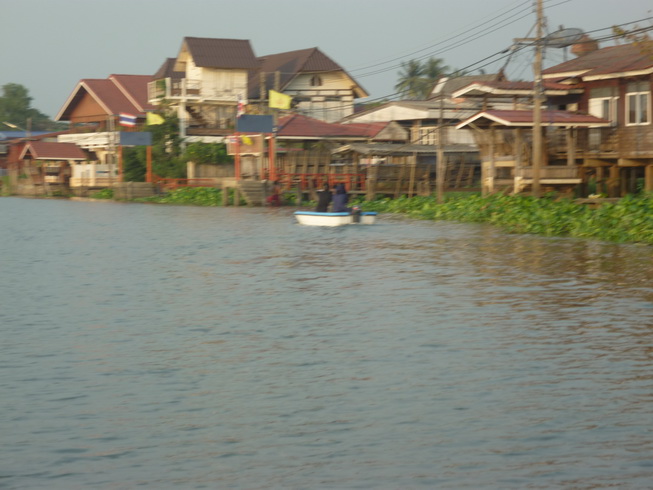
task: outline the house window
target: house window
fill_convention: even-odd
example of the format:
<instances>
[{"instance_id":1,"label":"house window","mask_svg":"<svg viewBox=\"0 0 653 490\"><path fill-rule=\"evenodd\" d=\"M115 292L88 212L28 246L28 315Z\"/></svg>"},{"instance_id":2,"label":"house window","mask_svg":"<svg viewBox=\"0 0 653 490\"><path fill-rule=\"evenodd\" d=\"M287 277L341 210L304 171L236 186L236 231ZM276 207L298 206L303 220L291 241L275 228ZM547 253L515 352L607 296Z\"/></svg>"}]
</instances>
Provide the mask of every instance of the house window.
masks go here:
<instances>
[{"instance_id":1,"label":"house window","mask_svg":"<svg viewBox=\"0 0 653 490\"><path fill-rule=\"evenodd\" d=\"M414 134L413 143L427 145L436 145L438 140L438 130L437 126L418 127Z\"/></svg>"},{"instance_id":2,"label":"house window","mask_svg":"<svg viewBox=\"0 0 653 490\"><path fill-rule=\"evenodd\" d=\"M321 86L322 84L322 80L320 76L318 75L314 75L311 79L310 85L313 86Z\"/></svg>"},{"instance_id":3,"label":"house window","mask_svg":"<svg viewBox=\"0 0 653 490\"><path fill-rule=\"evenodd\" d=\"M626 117L627 125L645 125L650 124L651 120L650 109L650 91L645 91L646 84L640 82L628 84L626 96Z\"/></svg>"},{"instance_id":4,"label":"house window","mask_svg":"<svg viewBox=\"0 0 653 490\"><path fill-rule=\"evenodd\" d=\"M594 116L610 121L615 126L617 122L617 97L613 95L611 88L602 88L598 89L593 89L590 94L589 107L589 113Z\"/></svg>"}]
</instances>

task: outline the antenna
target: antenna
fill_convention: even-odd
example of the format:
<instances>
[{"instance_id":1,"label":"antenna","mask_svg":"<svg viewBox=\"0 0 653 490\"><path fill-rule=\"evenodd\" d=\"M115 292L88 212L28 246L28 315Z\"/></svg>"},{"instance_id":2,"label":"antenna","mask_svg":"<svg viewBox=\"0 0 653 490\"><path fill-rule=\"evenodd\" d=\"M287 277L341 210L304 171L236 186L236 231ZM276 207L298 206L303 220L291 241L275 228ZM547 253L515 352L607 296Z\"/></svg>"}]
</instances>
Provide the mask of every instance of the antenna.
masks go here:
<instances>
[{"instance_id":1,"label":"antenna","mask_svg":"<svg viewBox=\"0 0 653 490\"><path fill-rule=\"evenodd\" d=\"M581 39L584 33L581 29L575 28L562 28L550 34L544 38L544 43L546 47L559 48L564 48L576 43Z\"/></svg>"}]
</instances>

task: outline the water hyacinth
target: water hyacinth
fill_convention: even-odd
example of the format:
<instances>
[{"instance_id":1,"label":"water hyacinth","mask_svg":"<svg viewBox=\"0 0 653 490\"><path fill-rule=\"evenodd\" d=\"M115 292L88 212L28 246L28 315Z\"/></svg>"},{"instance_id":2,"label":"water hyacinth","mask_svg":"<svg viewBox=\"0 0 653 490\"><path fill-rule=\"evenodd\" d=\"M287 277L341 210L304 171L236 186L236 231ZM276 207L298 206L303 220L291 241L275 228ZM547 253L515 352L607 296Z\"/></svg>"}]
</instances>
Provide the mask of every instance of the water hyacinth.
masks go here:
<instances>
[{"instance_id":1,"label":"water hyacinth","mask_svg":"<svg viewBox=\"0 0 653 490\"><path fill-rule=\"evenodd\" d=\"M497 194L484 197L477 194L462 195L447 196L443 203L439 204L435 197L420 196L411 198L385 199L362 203L365 210L379 212L404 214L412 218L432 220L444 220L464 222L487 223L498 226L510 233L527 233L548 236L566 236L618 242L643 243L653 245L653 195L628 196L615 203L606 203L595 209L568 199L558 199L551 197L537 199L529 196L513 196Z\"/></svg>"}]
</instances>

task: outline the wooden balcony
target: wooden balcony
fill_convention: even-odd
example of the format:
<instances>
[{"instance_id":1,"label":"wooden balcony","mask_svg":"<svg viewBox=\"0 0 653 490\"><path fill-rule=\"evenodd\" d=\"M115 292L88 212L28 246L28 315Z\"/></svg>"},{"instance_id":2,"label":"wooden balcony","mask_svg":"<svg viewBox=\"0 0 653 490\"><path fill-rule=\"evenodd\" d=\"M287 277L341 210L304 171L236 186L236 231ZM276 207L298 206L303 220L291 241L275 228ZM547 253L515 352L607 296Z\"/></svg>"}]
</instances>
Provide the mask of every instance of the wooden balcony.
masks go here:
<instances>
[{"instance_id":1,"label":"wooden balcony","mask_svg":"<svg viewBox=\"0 0 653 490\"><path fill-rule=\"evenodd\" d=\"M153 81L148 83L148 101L152 104L158 104L164 100L173 101L180 101L212 103L226 103L232 105L238 104L239 96L246 93L246 89L219 89L215 87L206 86L199 80L166 78Z\"/></svg>"},{"instance_id":2,"label":"wooden balcony","mask_svg":"<svg viewBox=\"0 0 653 490\"><path fill-rule=\"evenodd\" d=\"M622 158L628 159L647 158L653 158L653 125L642 125L638 126L597 128L583 128L577 130L576 153L578 157L609 158L613 159ZM547 132L546 139L546 146L550 154L559 158L568 151L565 129L555 129Z\"/></svg>"},{"instance_id":3,"label":"wooden balcony","mask_svg":"<svg viewBox=\"0 0 653 490\"><path fill-rule=\"evenodd\" d=\"M544 166L540 168L540 181L544 183L549 183L553 184L560 183L580 183L581 181L579 171L579 167L575 166ZM528 181L532 180L533 176L533 167L522 167L515 169L515 177Z\"/></svg>"}]
</instances>

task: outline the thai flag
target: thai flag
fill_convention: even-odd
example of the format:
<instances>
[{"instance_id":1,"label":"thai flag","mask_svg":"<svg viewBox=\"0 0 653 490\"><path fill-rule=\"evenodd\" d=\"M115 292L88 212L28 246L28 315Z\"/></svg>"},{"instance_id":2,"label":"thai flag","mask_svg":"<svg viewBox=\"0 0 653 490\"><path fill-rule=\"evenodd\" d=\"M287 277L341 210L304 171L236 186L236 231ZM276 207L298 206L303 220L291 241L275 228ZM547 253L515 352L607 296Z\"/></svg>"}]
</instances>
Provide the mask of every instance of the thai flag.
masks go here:
<instances>
[{"instance_id":1,"label":"thai flag","mask_svg":"<svg viewBox=\"0 0 653 490\"><path fill-rule=\"evenodd\" d=\"M137 117L134 115L129 114L125 113L120 113L119 116L119 123L121 126L125 126L132 127L136 125L136 121Z\"/></svg>"}]
</instances>

